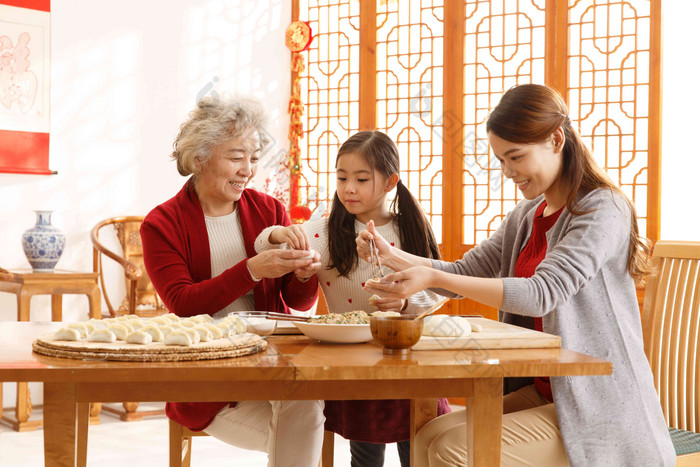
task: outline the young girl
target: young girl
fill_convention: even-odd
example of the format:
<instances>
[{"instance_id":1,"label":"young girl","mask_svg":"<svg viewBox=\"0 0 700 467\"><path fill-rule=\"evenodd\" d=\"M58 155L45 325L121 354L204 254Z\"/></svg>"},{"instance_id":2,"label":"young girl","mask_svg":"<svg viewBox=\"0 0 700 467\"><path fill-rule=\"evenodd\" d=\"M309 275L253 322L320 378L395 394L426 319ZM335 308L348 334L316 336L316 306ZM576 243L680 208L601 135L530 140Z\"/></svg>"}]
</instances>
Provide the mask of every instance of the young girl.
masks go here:
<instances>
[{"instance_id":1,"label":"young girl","mask_svg":"<svg viewBox=\"0 0 700 467\"><path fill-rule=\"evenodd\" d=\"M542 379L516 390L504 398L502 465L593 466L670 466L675 464L675 455L657 397L643 347L641 323L634 282L649 272L648 248L639 236L635 208L597 165L571 123L564 100L551 88L531 84L513 87L504 96L487 121L488 140L505 176L514 181L525 199L505 218L494 234L453 264L414 256L391 246L378 231L361 232L357 248L363 259L369 258L367 241L373 235L384 264L399 272L387 276L384 283L367 285L367 291L397 299L426 288L437 287L500 309L500 320L518 325L537 328L562 337L562 347L612 361L613 376L553 377L550 382ZM420 465L443 466L466 465L466 429L463 413L457 412L425 424L415 440Z\"/></svg>"},{"instance_id":2,"label":"young girl","mask_svg":"<svg viewBox=\"0 0 700 467\"><path fill-rule=\"evenodd\" d=\"M298 225L286 227L270 227L261 232L256 241L256 251L260 252L283 243L294 249L313 249L320 253L322 265L316 274L328 304L329 312L340 313L356 310L376 311L369 302L370 295L362 289L365 282L373 276L371 264L358 260L355 238L358 232L364 229L371 220L388 243L420 257L437 259L439 255L437 244L429 224L418 203L399 179L399 156L397 147L387 135L378 131L362 131L349 138L339 149L336 160L337 188L329 216ZM409 440L409 402L405 400L384 400L380 401L327 401L325 408L326 423L325 428L351 440L352 466L383 466L385 443L397 442L402 466L408 466L410 461ZM405 300L391 299L380 299L373 303L378 309L415 313L439 300L435 294L425 291L417 291ZM397 191L391 206L387 208L386 197L395 187ZM439 414L450 411L445 400L440 400Z\"/></svg>"}]
</instances>

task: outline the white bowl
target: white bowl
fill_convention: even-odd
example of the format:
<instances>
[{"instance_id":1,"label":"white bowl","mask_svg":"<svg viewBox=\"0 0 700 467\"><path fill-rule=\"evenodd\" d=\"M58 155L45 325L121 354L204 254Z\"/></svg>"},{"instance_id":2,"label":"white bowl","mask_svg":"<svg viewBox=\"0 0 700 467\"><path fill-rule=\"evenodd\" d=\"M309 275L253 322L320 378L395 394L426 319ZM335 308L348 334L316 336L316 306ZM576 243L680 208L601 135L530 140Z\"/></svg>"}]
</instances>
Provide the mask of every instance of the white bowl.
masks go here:
<instances>
[{"instance_id":1,"label":"white bowl","mask_svg":"<svg viewBox=\"0 0 700 467\"><path fill-rule=\"evenodd\" d=\"M372 336L369 324L334 324L312 323L297 321L293 322L303 334L312 339L327 343L339 343L343 344L352 343L362 343L372 340Z\"/></svg>"},{"instance_id":2,"label":"white bowl","mask_svg":"<svg viewBox=\"0 0 700 467\"><path fill-rule=\"evenodd\" d=\"M273 334L276 328L277 322L278 321L265 318L253 317L241 316L241 319L246 323L247 331L259 335L264 336Z\"/></svg>"}]
</instances>

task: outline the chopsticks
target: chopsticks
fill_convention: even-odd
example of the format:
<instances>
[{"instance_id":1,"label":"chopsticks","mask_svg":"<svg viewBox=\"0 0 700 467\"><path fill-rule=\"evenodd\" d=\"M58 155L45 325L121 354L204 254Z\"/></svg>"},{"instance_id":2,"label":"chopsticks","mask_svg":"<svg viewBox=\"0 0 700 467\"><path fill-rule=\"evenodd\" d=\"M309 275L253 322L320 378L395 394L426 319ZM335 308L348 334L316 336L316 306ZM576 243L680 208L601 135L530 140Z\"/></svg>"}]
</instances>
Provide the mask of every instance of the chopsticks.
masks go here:
<instances>
[{"instance_id":1,"label":"chopsticks","mask_svg":"<svg viewBox=\"0 0 700 467\"><path fill-rule=\"evenodd\" d=\"M273 320L288 321L300 321L304 322L309 321L310 318L305 316L299 316L275 312L262 311L258 312L234 312L234 314L243 318L249 317L254 318L265 318Z\"/></svg>"},{"instance_id":2,"label":"chopsticks","mask_svg":"<svg viewBox=\"0 0 700 467\"><path fill-rule=\"evenodd\" d=\"M374 238L369 238L370 255L370 259L372 264L372 272L374 278L383 278L384 276L379 258L379 253L375 243Z\"/></svg>"}]
</instances>

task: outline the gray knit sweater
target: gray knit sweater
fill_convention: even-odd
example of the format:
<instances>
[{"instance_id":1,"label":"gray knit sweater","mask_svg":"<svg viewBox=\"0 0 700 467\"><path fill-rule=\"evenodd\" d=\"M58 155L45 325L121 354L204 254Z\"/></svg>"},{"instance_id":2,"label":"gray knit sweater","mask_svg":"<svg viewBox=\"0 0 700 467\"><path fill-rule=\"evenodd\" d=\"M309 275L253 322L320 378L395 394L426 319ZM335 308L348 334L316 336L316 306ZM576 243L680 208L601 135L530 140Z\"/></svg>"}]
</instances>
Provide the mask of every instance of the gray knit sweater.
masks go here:
<instances>
[{"instance_id":1,"label":"gray knit sweater","mask_svg":"<svg viewBox=\"0 0 700 467\"><path fill-rule=\"evenodd\" d=\"M630 228L630 208L622 197L606 189L598 189L580 198L580 209L589 213L574 216L565 208L558 220L546 235L548 244L546 256L530 279L513 277L518 256L527 243L532 230L534 214L543 197L522 202L507 216L495 233L454 263L433 261L435 269L463 275L504 278L504 301L499 314L502 321L524 325L533 317L543 317L543 331L561 336L563 347L613 362L613 376L553 377L552 387L560 428L570 464L574 466L674 466L676 458L653 384L651 372L643 350L641 322L634 282L627 270Z\"/></svg>"}]
</instances>

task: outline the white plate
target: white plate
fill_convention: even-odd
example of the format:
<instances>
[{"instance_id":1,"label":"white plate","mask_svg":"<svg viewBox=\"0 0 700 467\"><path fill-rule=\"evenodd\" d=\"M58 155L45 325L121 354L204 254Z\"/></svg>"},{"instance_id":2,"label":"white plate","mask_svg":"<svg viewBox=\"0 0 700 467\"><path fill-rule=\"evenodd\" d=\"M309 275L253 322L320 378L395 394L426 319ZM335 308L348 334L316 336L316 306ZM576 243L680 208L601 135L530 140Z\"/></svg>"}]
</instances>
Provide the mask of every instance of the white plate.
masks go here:
<instances>
[{"instance_id":1,"label":"white plate","mask_svg":"<svg viewBox=\"0 0 700 467\"><path fill-rule=\"evenodd\" d=\"M294 324L303 334L312 339L327 343L361 343L371 341L372 337L369 324L334 324L312 323L297 321L293 321Z\"/></svg>"}]
</instances>

